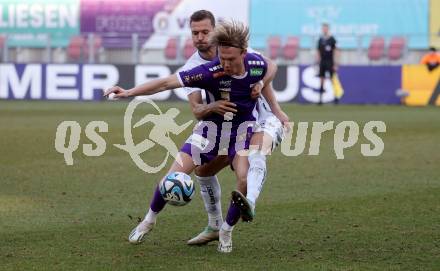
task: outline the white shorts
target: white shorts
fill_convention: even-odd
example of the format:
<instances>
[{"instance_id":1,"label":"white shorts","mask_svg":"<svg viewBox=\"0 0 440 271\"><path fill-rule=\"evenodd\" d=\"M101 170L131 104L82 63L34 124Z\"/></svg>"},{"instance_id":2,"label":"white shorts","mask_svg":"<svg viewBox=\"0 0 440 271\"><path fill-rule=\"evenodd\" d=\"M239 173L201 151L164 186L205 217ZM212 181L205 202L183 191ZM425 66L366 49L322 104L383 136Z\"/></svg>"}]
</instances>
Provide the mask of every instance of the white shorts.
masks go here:
<instances>
[{"instance_id":1,"label":"white shorts","mask_svg":"<svg viewBox=\"0 0 440 271\"><path fill-rule=\"evenodd\" d=\"M284 138L284 129L283 125L279 119L271 112L270 107L267 103L264 98L259 98L257 104L258 117L256 123L256 128L254 131L255 133L260 132L264 132L272 137L272 151L279 145Z\"/></svg>"}]
</instances>

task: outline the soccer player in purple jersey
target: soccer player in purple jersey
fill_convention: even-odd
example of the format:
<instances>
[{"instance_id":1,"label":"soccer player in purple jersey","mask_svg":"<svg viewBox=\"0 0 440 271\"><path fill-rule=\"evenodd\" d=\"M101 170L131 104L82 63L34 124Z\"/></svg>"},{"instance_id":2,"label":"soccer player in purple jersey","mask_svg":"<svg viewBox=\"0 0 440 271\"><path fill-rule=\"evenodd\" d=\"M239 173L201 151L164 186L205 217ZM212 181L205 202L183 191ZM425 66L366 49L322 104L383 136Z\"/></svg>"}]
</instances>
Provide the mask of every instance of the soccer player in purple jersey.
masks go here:
<instances>
[{"instance_id":1,"label":"soccer player in purple jersey","mask_svg":"<svg viewBox=\"0 0 440 271\"><path fill-rule=\"evenodd\" d=\"M260 193L266 177L266 155L272 151L280 142L283 137L283 124L289 121L287 115L282 111L275 98L270 84L271 78L263 78L265 85L262 91L260 83L254 86L253 95L257 96L261 90L264 96L258 97L257 106L258 115L257 128L251 138L252 149L248 155L249 165L247 180L247 190L246 199L241 202L243 195L235 194L237 202L247 208L242 213L243 221L249 221L253 219L255 203ZM201 195L208 215L208 224L201 233L188 241L187 245L202 245L219 239L219 231L223 220L221 208L221 188L216 174L229 164L226 156L219 156L212 162L195 168L195 179L199 182ZM197 50L188 60L181 69L187 70L199 65L207 63L217 57L217 48L208 42L208 37L215 27L215 19L213 14L206 10L200 10L193 13L190 18L190 25L193 43ZM185 88L192 110L197 119L201 120L211 114L218 114L223 115L229 112L236 112L236 105L226 100L211 101L211 103L203 103L202 92L206 91L199 88ZM274 65L271 61L263 56L268 65ZM255 52L248 47L247 52Z\"/></svg>"},{"instance_id":2,"label":"soccer player in purple jersey","mask_svg":"<svg viewBox=\"0 0 440 271\"><path fill-rule=\"evenodd\" d=\"M191 140L187 141L178 154L179 160L183 163L174 162L168 173L179 171L190 174L197 165L207 163L214 160L221 152L225 152L235 170L237 181L237 193L246 194L246 181L248 165L247 156L237 155L239 151L248 150L252 130L250 126L256 119L255 112L256 101L251 96L251 88L257 84L265 85L261 81L267 71L266 61L258 54L250 54L246 52L249 35L249 30L241 24L228 22L220 24L214 32L213 39L214 45L218 47L219 58L207 64L196 67L189 71L184 71L165 78L153 80L129 90L125 90L117 86L113 87L106 91L105 96L114 93L114 98L121 98L152 94L169 89L185 86L205 89L208 94L207 101L225 99L237 104L237 112L226 122L224 116L216 115L210 115L198 126L194 130ZM151 231L156 221L156 217L166 204L157 187L149 210L145 218L132 232L129 237L130 242L136 243L142 241L143 237ZM240 207L231 202L226 219L220 230L220 241L218 250L222 252L230 252L232 248L231 232L240 217ZM205 144L200 144L200 139L206 139L211 148L204 152ZM226 134L229 137L226 144L223 140ZM202 129L204 126L217 129ZM228 127L225 132L223 127ZM224 122L229 124L224 126Z\"/></svg>"}]
</instances>

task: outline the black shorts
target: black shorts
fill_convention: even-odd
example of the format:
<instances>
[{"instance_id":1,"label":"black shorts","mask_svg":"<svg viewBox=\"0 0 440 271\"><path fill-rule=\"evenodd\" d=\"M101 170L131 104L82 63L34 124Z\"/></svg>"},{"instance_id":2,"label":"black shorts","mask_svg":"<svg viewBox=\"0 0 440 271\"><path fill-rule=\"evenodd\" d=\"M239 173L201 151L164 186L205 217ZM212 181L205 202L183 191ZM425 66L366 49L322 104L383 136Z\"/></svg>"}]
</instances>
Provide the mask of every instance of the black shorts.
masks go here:
<instances>
[{"instance_id":1,"label":"black shorts","mask_svg":"<svg viewBox=\"0 0 440 271\"><path fill-rule=\"evenodd\" d=\"M325 77L327 71L330 75L330 77L332 77L334 72L333 69L333 62L323 61L321 61L319 65L319 77Z\"/></svg>"}]
</instances>

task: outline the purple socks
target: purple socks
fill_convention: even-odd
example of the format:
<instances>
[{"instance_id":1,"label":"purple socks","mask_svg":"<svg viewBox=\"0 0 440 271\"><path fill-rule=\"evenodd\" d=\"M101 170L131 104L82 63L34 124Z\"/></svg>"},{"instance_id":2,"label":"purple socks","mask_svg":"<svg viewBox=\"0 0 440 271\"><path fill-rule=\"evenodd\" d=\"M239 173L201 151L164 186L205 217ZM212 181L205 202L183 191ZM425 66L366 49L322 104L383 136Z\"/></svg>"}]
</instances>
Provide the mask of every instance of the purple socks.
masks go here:
<instances>
[{"instance_id":1,"label":"purple socks","mask_svg":"<svg viewBox=\"0 0 440 271\"><path fill-rule=\"evenodd\" d=\"M157 185L155 191L155 192L152 200L150 204L150 206L151 210L157 213L159 212L165 207L166 203L166 202L161 195L161 194Z\"/></svg>"}]
</instances>

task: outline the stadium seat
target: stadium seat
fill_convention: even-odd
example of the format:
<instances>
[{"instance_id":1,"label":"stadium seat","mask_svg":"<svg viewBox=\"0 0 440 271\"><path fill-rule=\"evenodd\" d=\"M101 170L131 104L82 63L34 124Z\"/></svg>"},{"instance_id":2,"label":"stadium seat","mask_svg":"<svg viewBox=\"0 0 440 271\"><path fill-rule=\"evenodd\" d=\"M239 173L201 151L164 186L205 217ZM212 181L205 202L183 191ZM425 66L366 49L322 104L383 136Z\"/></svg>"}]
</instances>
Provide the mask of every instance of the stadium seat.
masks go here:
<instances>
[{"instance_id":1,"label":"stadium seat","mask_svg":"<svg viewBox=\"0 0 440 271\"><path fill-rule=\"evenodd\" d=\"M299 46L299 39L296 37L288 37L286 42L282 50L283 58L287 60L293 60L297 57Z\"/></svg>"},{"instance_id":2,"label":"stadium seat","mask_svg":"<svg viewBox=\"0 0 440 271\"><path fill-rule=\"evenodd\" d=\"M81 36L73 36L70 41L70 44L68 45L77 46L83 46L85 42L85 39Z\"/></svg>"},{"instance_id":3,"label":"stadium seat","mask_svg":"<svg viewBox=\"0 0 440 271\"><path fill-rule=\"evenodd\" d=\"M269 50L268 54L271 59L276 59L279 55L281 47L281 38L277 36L273 36L269 38L267 42L268 46L268 50Z\"/></svg>"},{"instance_id":4,"label":"stadium seat","mask_svg":"<svg viewBox=\"0 0 440 271\"><path fill-rule=\"evenodd\" d=\"M2 50L4 46L6 38L4 36L0 35L0 50Z\"/></svg>"},{"instance_id":5,"label":"stadium seat","mask_svg":"<svg viewBox=\"0 0 440 271\"><path fill-rule=\"evenodd\" d=\"M189 59L194 53L196 50L193 45L192 39L190 38L188 38L185 42L183 50L183 55L185 59Z\"/></svg>"},{"instance_id":6,"label":"stadium seat","mask_svg":"<svg viewBox=\"0 0 440 271\"><path fill-rule=\"evenodd\" d=\"M178 41L177 38L173 37L172 37L168 39L164 52L166 59L173 60L177 58L178 45Z\"/></svg>"},{"instance_id":7,"label":"stadium seat","mask_svg":"<svg viewBox=\"0 0 440 271\"><path fill-rule=\"evenodd\" d=\"M6 38L5 36L0 35L0 59L1 61L5 61L5 59L3 59L3 51L5 46Z\"/></svg>"},{"instance_id":8,"label":"stadium seat","mask_svg":"<svg viewBox=\"0 0 440 271\"><path fill-rule=\"evenodd\" d=\"M391 60L396 60L400 59L403 55L404 50L406 45L406 41L404 37L393 37L390 42L388 49L388 59Z\"/></svg>"},{"instance_id":9,"label":"stadium seat","mask_svg":"<svg viewBox=\"0 0 440 271\"><path fill-rule=\"evenodd\" d=\"M95 56L98 54L99 50L102 46L102 39L100 36L96 35L95 35L93 37L93 51ZM88 40L86 41L88 42L84 42L83 46L83 50L85 57L88 57L89 55L89 50L90 46Z\"/></svg>"},{"instance_id":10,"label":"stadium seat","mask_svg":"<svg viewBox=\"0 0 440 271\"><path fill-rule=\"evenodd\" d=\"M380 60L384 55L385 44L384 39L383 37L374 37L371 41L368 50L368 58L371 60Z\"/></svg>"},{"instance_id":11,"label":"stadium seat","mask_svg":"<svg viewBox=\"0 0 440 271\"><path fill-rule=\"evenodd\" d=\"M67 52L69 59L74 60L80 60L81 56L81 47L74 46L70 46L67 48Z\"/></svg>"},{"instance_id":12,"label":"stadium seat","mask_svg":"<svg viewBox=\"0 0 440 271\"><path fill-rule=\"evenodd\" d=\"M69 44L67 48L67 54L70 60L80 60L81 56L81 52L85 42L84 38L81 36L76 36L72 37Z\"/></svg>"}]
</instances>

